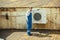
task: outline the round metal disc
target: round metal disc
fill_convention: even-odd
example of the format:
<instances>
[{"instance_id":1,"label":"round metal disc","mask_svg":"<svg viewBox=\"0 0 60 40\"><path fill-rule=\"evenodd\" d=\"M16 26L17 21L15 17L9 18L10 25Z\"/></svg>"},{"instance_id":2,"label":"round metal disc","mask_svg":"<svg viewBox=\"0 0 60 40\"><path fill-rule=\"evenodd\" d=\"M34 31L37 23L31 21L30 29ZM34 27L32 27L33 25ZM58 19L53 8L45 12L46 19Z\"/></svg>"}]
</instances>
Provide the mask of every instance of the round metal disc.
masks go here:
<instances>
[{"instance_id":1,"label":"round metal disc","mask_svg":"<svg viewBox=\"0 0 60 40\"><path fill-rule=\"evenodd\" d=\"M39 21L41 18L41 14L39 13L35 13L33 17L36 21Z\"/></svg>"}]
</instances>

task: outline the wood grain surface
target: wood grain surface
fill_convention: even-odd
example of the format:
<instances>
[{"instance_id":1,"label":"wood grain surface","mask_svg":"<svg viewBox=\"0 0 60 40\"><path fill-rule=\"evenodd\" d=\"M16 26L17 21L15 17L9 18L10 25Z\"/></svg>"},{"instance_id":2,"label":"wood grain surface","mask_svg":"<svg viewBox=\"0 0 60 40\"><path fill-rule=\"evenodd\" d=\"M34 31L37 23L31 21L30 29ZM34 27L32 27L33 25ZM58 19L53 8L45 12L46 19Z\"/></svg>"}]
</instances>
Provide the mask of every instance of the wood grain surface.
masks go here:
<instances>
[{"instance_id":1,"label":"wood grain surface","mask_svg":"<svg viewBox=\"0 0 60 40\"><path fill-rule=\"evenodd\" d=\"M60 34L53 34L43 35L41 35L45 33L39 34L41 33L35 32L31 32L34 34L31 36L29 36L25 33L27 32L13 32L12 34L7 37L6 36L6 40L59 40L60 38L59 39L60 35Z\"/></svg>"},{"instance_id":2,"label":"wood grain surface","mask_svg":"<svg viewBox=\"0 0 60 40\"><path fill-rule=\"evenodd\" d=\"M15 28L15 29L26 29L26 19L25 18L26 16L25 17L27 10L29 10L29 8L16 8L16 10L15 11L13 9L8 10L10 12L8 14L9 15L9 20L6 20L6 17L5 16L0 16L0 28L2 28L2 29L7 29L7 28L10 29L10 28ZM59 21L60 21L60 8L41 8L41 9L45 9L47 13L47 23L46 24L33 24L33 27L32 27L33 29L60 29L60 22ZM0 15L2 14L5 14L3 12L6 12L6 11L2 11L0 12ZM14 16L14 15L16 15ZM16 12L16 13L15 12ZM20 16L19 16L20 15ZM22 15L22 16L21 16Z\"/></svg>"},{"instance_id":3,"label":"wood grain surface","mask_svg":"<svg viewBox=\"0 0 60 40\"><path fill-rule=\"evenodd\" d=\"M60 0L0 0L0 7L60 7Z\"/></svg>"}]
</instances>

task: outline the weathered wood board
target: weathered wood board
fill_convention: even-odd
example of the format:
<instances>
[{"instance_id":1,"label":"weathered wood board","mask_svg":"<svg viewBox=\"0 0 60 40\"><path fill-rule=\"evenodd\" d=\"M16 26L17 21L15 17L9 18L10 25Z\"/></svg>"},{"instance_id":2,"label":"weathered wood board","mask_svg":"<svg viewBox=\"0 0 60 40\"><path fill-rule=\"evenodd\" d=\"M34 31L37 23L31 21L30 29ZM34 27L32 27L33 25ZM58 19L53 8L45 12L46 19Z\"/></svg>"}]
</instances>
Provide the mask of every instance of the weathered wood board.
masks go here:
<instances>
[{"instance_id":1,"label":"weathered wood board","mask_svg":"<svg viewBox=\"0 0 60 40\"><path fill-rule=\"evenodd\" d=\"M38 32L31 32L34 34L31 36L29 36L25 33L27 32L13 32L12 34L7 37L6 36L6 40L26 40L24 39L29 40L59 40L60 38L59 39L60 35L56 34L49 34L46 36L47 35L43 35L43 33L41 34Z\"/></svg>"},{"instance_id":2,"label":"weathered wood board","mask_svg":"<svg viewBox=\"0 0 60 40\"><path fill-rule=\"evenodd\" d=\"M15 11L12 9L8 11L1 11L0 14L0 28L6 29L7 27L7 29L14 28L19 29L26 28L26 15L25 17L26 13L26 11L30 8L25 8L19 9L18 7L17 11ZM7 21L6 18L5 14L8 13L9 17L9 19ZM14 11L11 11L12 10ZM22 11L23 11L23 12L22 13ZM4 16L1 16L2 15Z\"/></svg>"},{"instance_id":3,"label":"weathered wood board","mask_svg":"<svg viewBox=\"0 0 60 40\"><path fill-rule=\"evenodd\" d=\"M0 7L60 7L60 0L0 0Z\"/></svg>"},{"instance_id":4,"label":"weathered wood board","mask_svg":"<svg viewBox=\"0 0 60 40\"><path fill-rule=\"evenodd\" d=\"M9 15L9 20L6 20L5 16L0 17L0 28L2 28L5 29L8 28L9 30L10 28L16 28L16 29L26 29L26 19L25 18L27 17L25 15L26 15L27 10L29 10L29 8L16 8L16 10L15 11L10 11L14 9L10 9L8 15ZM47 24L33 24L33 27L32 27L33 29L60 29L60 8L44 8L46 11L47 12L47 20L48 20ZM0 16L2 13L5 14L3 13L4 11L0 11ZM17 12L16 14L15 12ZM15 16L13 16L14 14ZM5 11L6 12L6 11ZM22 13L23 12L23 13ZM20 15L20 16L19 16Z\"/></svg>"}]
</instances>

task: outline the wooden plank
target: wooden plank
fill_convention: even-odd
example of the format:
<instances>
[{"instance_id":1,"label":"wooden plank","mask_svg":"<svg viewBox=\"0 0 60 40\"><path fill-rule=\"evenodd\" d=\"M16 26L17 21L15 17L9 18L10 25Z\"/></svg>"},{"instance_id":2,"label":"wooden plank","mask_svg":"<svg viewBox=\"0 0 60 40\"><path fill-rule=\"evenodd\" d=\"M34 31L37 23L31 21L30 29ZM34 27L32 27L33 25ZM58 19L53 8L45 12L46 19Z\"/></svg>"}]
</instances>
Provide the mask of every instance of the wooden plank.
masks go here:
<instances>
[{"instance_id":1,"label":"wooden plank","mask_svg":"<svg viewBox=\"0 0 60 40\"><path fill-rule=\"evenodd\" d=\"M32 32L33 34L32 36L29 36L26 34L26 32L14 32L10 35L8 37L6 37L6 40L57 40L57 39L59 40L60 35L56 35L56 34L48 34L48 35L43 35L44 33L40 34L39 32ZM57 39L56 38L57 38Z\"/></svg>"},{"instance_id":2,"label":"wooden plank","mask_svg":"<svg viewBox=\"0 0 60 40\"><path fill-rule=\"evenodd\" d=\"M25 14L26 16L26 11L30 9L28 8L29 9L24 8L26 9L22 8L19 9L15 9L20 12L20 13L17 14L18 15L25 15L23 16L12 16L16 14L15 13L12 13L16 11L9 11L11 15L9 17L8 24L9 22L8 26L10 27L7 27L7 19L6 21L5 17L0 17L0 26L3 26L1 27L0 28L12 28L21 29L25 29L26 27L26 21L25 16L26 18ZM60 8L46 8L47 16L47 20L48 20L47 24L33 24L33 29L60 29L60 21L59 23L60 17ZM24 14L19 14L22 13L23 12L24 10ZM0 15L2 13L1 11ZM3 12L4 12L4 11L3 10ZM4 24L4 22L5 22L5 23ZM21 22L21 23L20 24L20 22Z\"/></svg>"},{"instance_id":3,"label":"wooden plank","mask_svg":"<svg viewBox=\"0 0 60 40\"><path fill-rule=\"evenodd\" d=\"M0 0L0 7L60 7L60 0Z\"/></svg>"}]
</instances>

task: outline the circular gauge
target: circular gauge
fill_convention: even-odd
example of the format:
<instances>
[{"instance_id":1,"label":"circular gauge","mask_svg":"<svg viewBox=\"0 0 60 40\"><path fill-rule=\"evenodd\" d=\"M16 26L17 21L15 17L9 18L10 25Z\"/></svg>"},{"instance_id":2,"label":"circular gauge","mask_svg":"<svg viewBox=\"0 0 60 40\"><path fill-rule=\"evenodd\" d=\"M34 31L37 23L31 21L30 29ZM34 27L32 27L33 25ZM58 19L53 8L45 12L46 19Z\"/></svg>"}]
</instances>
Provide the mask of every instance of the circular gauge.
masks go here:
<instances>
[{"instance_id":1,"label":"circular gauge","mask_svg":"<svg viewBox=\"0 0 60 40\"><path fill-rule=\"evenodd\" d=\"M36 21L39 21L41 18L41 14L39 13L35 13L33 17Z\"/></svg>"}]
</instances>

